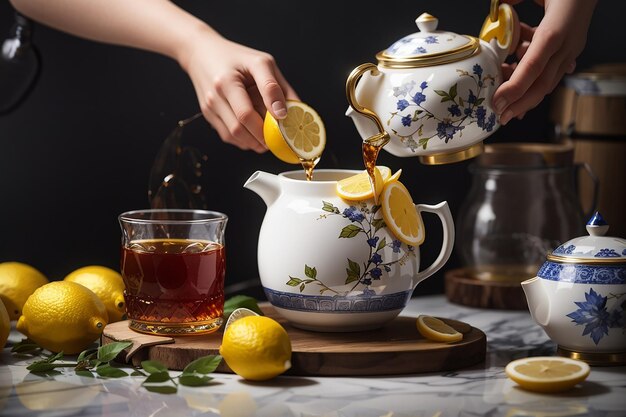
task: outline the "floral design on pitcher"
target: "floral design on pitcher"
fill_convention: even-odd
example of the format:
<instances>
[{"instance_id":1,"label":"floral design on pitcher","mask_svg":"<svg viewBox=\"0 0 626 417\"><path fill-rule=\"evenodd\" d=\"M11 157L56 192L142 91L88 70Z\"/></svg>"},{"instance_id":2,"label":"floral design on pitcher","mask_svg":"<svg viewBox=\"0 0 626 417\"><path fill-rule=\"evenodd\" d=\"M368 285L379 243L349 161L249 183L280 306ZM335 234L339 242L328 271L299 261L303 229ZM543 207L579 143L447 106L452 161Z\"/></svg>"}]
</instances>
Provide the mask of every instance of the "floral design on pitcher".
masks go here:
<instances>
[{"instance_id":1,"label":"floral design on pitcher","mask_svg":"<svg viewBox=\"0 0 626 417\"><path fill-rule=\"evenodd\" d=\"M318 220L337 215L349 220L349 224L341 229L338 238L347 239L362 237L369 252L366 263L361 264L348 258L347 263L345 285L354 284L348 291L340 292L330 287L317 277L317 268L304 264L304 278L290 276L286 284L293 287L298 287L302 293L308 285L314 284L320 287L318 291L322 294L328 291L337 295L345 296L356 289L359 285L363 286L363 295L372 297L376 293L369 287L373 282L379 280L386 274L390 273L394 265L404 265L410 257L415 257L415 247L404 244L396 239L388 243L386 237L381 237L376 234L386 226L382 217L375 217L381 206L377 205L369 206L364 202L349 206L342 211L331 203L323 201L322 210L330 214L322 214ZM398 259L387 262L383 259L384 248L390 248L393 253L402 254Z\"/></svg>"},{"instance_id":2,"label":"floral design on pitcher","mask_svg":"<svg viewBox=\"0 0 626 417\"><path fill-rule=\"evenodd\" d=\"M620 257L620 253L619 255L615 250L616 249L607 248L603 248L605 249L600 249L600 251L593 256L596 257L606 257L604 258L613 257Z\"/></svg>"},{"instance_id":3,"label":"floral design on pitcher","mask_svg":"<svg viewBox=\"0 0 626 417\"><path fill-rule=\"evenodd\" d=\"M441 98L440 103L449 103L445 116L438 115L423 105L430 93L428 81L422 81L416 89L417 82L411 81L393 89L393 95L398 98L396 102L396 109L387 121L388 126L394 118L399 117L402 125L405 129L401 132L395 129L391 129L401 142L414 152L421 147L426 150L430 140L437 137L447 143L458 136L460 138L465 127L475 123L482 131L490 132L494 129L497 118L496 114L488 111L482 104L486 98L484 90L487 84L494 87L496 78L490 74L483 74L483 69L480 64L475 64L472 68L472 73L460 69L456 70L460 77L470 77L475 84L475 88L468 88L466 92L459 92L457 82L448 91L440 90L432 91ZM437 123L436 133L429 137L423 135L424 124L433 118Z\"/></svg>"},{"instance_id":4,"label":"floral design on pitcher","mask_svg":"<svg viewBox=\"0 0 626 417\"><path fill-rule=\"evenodd\" d=\"M578 309L566 315L577 325L585 325L582 336L589 335L596 345L597 345L604 336L608 335L609 328L621 328L626 331L624 316L624 310L626 306L626 300L620 303L616 302L626 294L626 293L616 294L610 294L604 297L590 288L589 293L585 293L585 301L575 302ZM613 310L609 311L606 306L609 299L616 299Z\"/></svg>"}]
</instances>

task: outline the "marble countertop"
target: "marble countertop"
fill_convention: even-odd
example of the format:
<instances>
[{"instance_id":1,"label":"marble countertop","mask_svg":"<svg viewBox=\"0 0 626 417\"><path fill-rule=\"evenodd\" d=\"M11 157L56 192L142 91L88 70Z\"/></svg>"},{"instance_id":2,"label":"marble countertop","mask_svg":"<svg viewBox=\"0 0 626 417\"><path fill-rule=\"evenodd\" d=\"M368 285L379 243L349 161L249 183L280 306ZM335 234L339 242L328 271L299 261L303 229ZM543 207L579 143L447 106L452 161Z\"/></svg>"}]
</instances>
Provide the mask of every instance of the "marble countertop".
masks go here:
<instances>
[{"instance_id":1,"label":"marble countertop","mask_svg":"<svg viewBox=\"0 0 626 417\"><path fill-rule=\"evenodd\" d=\"M440 373L378 377L281 377L262 383L249 383L234 375L214 374L214 385L199 388L179 387L177 395L152 393L141 387L142 377L127 377L119 379L84 378L67 369L52 378L30 375L26 367L32 359L17 358L10 353L10 347L5 347L0 358L0 416L14 417L27 416L130 416L134 417L197 416L247 417L252 416L277 417L356 417L531 416L595 416L609 417L626 416L626 367L594 367L586 381L569 392L558 394L538 394L525 391L505 376L503 368L511 360L529 356L554 355L555 346L532 320L527 312L484 310L449 304L443 295L412 298L403 315L427 314L464 321L486 332L488 344L486 361L473 367ZM20 334L13 331L8 346L22 339Z\"/></svg>"}]
</instances>

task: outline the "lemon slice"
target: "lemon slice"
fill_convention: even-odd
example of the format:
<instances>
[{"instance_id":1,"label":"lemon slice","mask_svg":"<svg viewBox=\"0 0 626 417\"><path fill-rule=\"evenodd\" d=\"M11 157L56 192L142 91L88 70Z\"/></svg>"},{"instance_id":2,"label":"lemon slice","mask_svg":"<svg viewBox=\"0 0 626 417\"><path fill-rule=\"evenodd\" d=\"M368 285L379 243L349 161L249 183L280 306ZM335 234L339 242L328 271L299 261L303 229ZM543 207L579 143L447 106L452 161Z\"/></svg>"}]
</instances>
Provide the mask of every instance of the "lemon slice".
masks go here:
<instances>
[{"instance_id":1,"label":"lemon slice","mask_svg":"<svg viewBox=\"0 0 626 417\"><path fill-rule=\"evenodd\" d=\"M302 160L311 161L320 157L325 147L326 141L326 131L321 118L313 108L302 102L294 100L286 100L287 114L286 118L277 121L269 112L266 113L263 130L266 144L272 153L284 162L296 164Z\"/></svg>"},{"instance_id":2,"label":"lemon slice","mask_svg":"<svg viewBox=\"0 0 626 417\"><path fill-rule=\"evenodd\" d=\"M572 388L577 384L585 380L590 372L590 368L588 364L579 360L561 357L533 357L515 360L509 363L505 368L505 372L507 376L524 388L531 391L542 392L561 392Z\"/></svg>"},{"instance_id":3,"label":"lemon slice","mask_svg":"<svg viewBox=\"0 0 626 417\"><path fill-rule=\"evenodd\" d=\"M418 331L426 338L433 341L450 343L462 340L463 336L462 334L438 318L426 315L419 315L416 322Z\"/></svg>"},{"instance_id":4,"label":"lemon slice","mask_svg":"<svg viewBox=\"0 0 626 417\"><path fill-rule=\"evenodd\" d=\"M387 179L386 178L385 183L393 182L394 181L398 181L400 176L401 176L402 170L403 169L399 169L391 176Z\"/></svg>"},{"instance_id":5,"label":"lemon slice","mask_svg":"<svg viewBox=\"0 0 626 417\"><path fill-rule=\"evenodd\" d=\"M228 328L232 323L241 318L251 316L259 316L259 314L249 309L245 308L238 308L233 311L230 315L224 327L224 330Z\"/></svg>"},{"instance_id":6,"label":"lemon slice","mask_svg":"<svg viewBox=\"0 0 626 417\"><path fill-rule=\"evenodd\" d=\"M381 196L382 214L387 227L391 230L398 240L408 245L417 246L423 242L425 237L424 228L421 217L418 213L416 209L410 194L404 185L399 181L390 181L385 184Z\"/></svg>"},{"instance_id":7,"label":"lemon slice","mask_svg":"<svg viewBox=\"0 0 626 417\"><path fill-rule=\"evenodd\" d=\"M361 173L348 177L337 182L336 191L339 196L348 200L359 201L372 198L374 195L370 178L367 171L363 170ZM380 175L381 180L376 180L377 196L381 193L384 185L391 176L391 170L385 166L377 166L375 170L375 175L376 179Z\"/></svg>"}]
</instances>

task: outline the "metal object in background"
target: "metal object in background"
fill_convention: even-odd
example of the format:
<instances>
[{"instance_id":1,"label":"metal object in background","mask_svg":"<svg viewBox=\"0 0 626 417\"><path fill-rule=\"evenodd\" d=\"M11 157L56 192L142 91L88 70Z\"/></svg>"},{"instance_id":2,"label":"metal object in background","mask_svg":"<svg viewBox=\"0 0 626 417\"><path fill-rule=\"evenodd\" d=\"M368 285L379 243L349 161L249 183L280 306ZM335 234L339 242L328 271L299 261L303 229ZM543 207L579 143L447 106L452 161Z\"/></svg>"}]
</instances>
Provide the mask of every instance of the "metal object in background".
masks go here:
<instances>
[{"instance_id":1,"label":"metal object in background","mask_svg":"<svg viewBox=\"0 0 626 417\"><path fill-rule=\"evenodd\" d=\"M7 38L1 43L0 60L0 115L7 114L16 109L28 96L34 87L41 71L41 58L39 53L32 41L33 31L33 22L16 12L15 22Z\"/></svg>"},{"instance_id":2,"label":"metal object in background","mask_svg":"<svg viewBox=\"0 0 626 417\"><path fill-rule=\"evenodd\" d=\"M571 140L574 145L574 161L589 164L599 178L600 183L598 209L611 225L612 236L626 237L626 170L624 166L626 159L626 63L616 63L596 66L585 72L572 75L565 78L564 83L554 94L552 99L551 117L557 136L564 140ZM586 179L581 178L581 202L589 201L592 188Z\"/></svg>"}]
</instances>

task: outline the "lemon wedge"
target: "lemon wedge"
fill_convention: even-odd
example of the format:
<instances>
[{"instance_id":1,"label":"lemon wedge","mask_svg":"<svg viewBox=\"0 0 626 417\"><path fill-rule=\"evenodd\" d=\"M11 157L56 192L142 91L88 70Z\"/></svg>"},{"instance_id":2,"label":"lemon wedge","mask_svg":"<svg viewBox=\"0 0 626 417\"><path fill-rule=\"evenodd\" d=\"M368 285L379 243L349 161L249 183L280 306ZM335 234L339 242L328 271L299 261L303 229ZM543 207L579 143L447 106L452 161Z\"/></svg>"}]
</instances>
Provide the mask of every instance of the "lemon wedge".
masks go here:
<instances>
[{"instance_id":1,"label":"lemon wedge","mask_svg":"<svg viewBox=\"0 0 626 417\"><path fill-rule=\"evenodd\" d=\"M416 324L419 332L426 338L433 341L450 343L462 340L463 336L462 334L438 318L426 315L419 315Z\"/></svg>"},{"instance_id":2,"label":"lemon wedge","mask_svg":"<svg viewBox=\"0 0 626 417\"><path fill-rule=\"evenodd\" d=\"M326 131L322 120L318 113L310 106L302 102L294 100L286 100L287 114L285 119L276 120L268 111L265 116L263 129L265 142L271 152L278 158L286 163L295 164L299 163L303 160L312 161L320 157L325 147L326 141Z\"/></svg>"},{"instance_id":3,"label":"lemon wedge","mask_svg":"<svg viewBox=\"0 0 626 417\"><path fill-rule=\"evenodd\" d=\"M421 217L416 210L415 205L409 192L401 182L397 181L391 181L386 183L382 191L381 198L382 212L385 223L398 240L408 245L417 246L423 242L425 237L424 228Z\"/></svg>"},{"instance_id":4,"label":"lemon wedge","mask_svg":"<svg viewBox=\"0 0 626 417\"><path fill-rule=\"evenodd\" d=\"M336 191L339 196L347 200L356 201L366 200L373 197L375 192L372 187L372 183L367 171L364 170L358 174L348 177L337 182ZM375 170L376 195L380 195L384 185L391 176L391 169L385 166L377 166ZM380 180L377 179L380 175Z\"/></svg>"},{"instance_id":5,"label":"lemon wedge","mask_svg":"<svg viewBox=\"0 0 626 417\"><path fill-rule=\"evenodd\" d=\"M561 357L534 357L515 360L509 363L505 368L505 372L507 376L517 383L523 388L531 391L547 393L565 391L572 388L577 384L585 380L590 372L590 368L588 364L579 360Z\"/></svg>"},{"instance_id":6,"label":"lemon wedge","mask_svg":"<svg viewBox=\"0 0 626 417\"><path fill-rule=\"evenodd\" d=\"M385 184L390 182L397 181L398 181L401 175L402 171L402 169L398 169L396 172L387 179L385 180Z\"/></svg>"}]
</instances>

